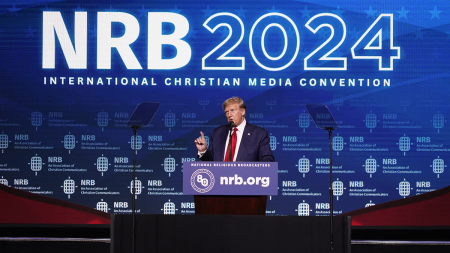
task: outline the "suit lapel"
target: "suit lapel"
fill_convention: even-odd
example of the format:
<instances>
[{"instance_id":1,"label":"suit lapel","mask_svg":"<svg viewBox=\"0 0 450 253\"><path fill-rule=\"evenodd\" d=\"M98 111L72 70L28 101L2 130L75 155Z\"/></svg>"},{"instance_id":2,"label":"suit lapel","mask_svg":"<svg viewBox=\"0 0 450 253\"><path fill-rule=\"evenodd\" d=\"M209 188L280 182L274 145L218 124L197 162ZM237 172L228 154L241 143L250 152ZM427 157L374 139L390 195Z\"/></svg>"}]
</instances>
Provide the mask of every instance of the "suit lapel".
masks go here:
<instances>
[{"instance_id":1,"label":"suit lapel","mask_svg":"<svg viewBox=\"0 0 450 253\"><path fill-rule=\"evenodd\" d=\"M227 127L226 126L224 133L220 135L221 137L220 141L220 145L219 160L217 161L222 161L224 160L225 152L226 152L225 149L226 142L229 132Z\"/></svg>"},{"instance_id":2,"label":"suit lapel","mask_svg":"<svg viewBox=\"0 0 450 253\"><path fill-rule=\"evenodd\" d=\"M246 147L248 146L248 142L250 138L251 126L247 121L245 128L244 129L244 130L239 148L238 154L236 158L236 161L243 161L244 154L246 151Z\"/></svg>"}]
</instances>

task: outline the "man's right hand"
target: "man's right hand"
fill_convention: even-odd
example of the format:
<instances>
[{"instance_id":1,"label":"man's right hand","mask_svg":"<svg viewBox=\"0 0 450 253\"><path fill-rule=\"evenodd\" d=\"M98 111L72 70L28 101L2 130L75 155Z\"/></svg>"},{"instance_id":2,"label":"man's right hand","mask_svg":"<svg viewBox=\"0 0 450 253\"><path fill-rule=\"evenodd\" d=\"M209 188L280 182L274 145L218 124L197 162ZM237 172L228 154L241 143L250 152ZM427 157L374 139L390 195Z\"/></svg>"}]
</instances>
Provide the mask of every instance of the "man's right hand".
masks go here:
<instances>
[{"instance_id":1,"label":"man's right hand","mask_svg":"<svg viewBox=\"0 0 450 253\"><path fill-rule=\"evenodd\" d=\"M200 131L201 136L194 141L199 152L203 152L206 151L207 147L206 142L206 140L202 131Z\"/></svg>"}]
</instances>

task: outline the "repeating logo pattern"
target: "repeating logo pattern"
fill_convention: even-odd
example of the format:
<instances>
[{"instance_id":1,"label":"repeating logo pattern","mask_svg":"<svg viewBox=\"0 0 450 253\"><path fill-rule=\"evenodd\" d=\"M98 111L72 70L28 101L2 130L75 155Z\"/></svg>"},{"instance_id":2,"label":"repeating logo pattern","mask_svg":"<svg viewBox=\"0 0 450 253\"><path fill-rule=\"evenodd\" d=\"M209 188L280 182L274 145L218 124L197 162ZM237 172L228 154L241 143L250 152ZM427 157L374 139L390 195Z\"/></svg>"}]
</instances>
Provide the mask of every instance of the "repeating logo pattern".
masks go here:
<instances>
[{"instance_id":1,"label":"repeating logo pattern","mask_svg":"<svg viewBox=\"0 0 450 253\"><path fill-rule=\"evenodd\" d=\"M62 188L63 188L63 192L68 195L68 199L70 199L70 195L73 195L75 193L75 189L77 186L75 185L75 181L69 177L68 179L64 180Z\"/></svg>"},{"instance_id":2,"label":"repeating logo pattern","mask_svg":"<svg viewBox=\"0 0 450 253\"><path fill-rule=\"evenodd\" d=\"M36 155L31 158L30 167L31 165L31 170L34 171L36 176L37 176L37 172L41 171L42 170L42 166L43 162L42 163L42 158Z\"/></svg>"}]
</instances>

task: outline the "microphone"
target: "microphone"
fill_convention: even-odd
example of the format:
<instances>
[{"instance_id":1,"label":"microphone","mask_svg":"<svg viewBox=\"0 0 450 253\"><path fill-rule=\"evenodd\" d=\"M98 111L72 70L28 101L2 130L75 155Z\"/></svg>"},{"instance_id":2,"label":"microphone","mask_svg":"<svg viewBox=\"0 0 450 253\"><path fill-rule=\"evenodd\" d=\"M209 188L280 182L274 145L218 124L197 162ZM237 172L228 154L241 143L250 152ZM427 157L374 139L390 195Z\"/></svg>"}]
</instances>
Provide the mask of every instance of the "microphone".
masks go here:
<instances>
[{"instance_id":1,"label":"microphone","mask_svg":"<svg viewBox=\"0 0 450 253\"><path fill-rule=\"evenodd\" d=\"M234 128L236 126L233 121L229 121L228 123L229 127L230 130Z\"/></svg>"}]
</instances>

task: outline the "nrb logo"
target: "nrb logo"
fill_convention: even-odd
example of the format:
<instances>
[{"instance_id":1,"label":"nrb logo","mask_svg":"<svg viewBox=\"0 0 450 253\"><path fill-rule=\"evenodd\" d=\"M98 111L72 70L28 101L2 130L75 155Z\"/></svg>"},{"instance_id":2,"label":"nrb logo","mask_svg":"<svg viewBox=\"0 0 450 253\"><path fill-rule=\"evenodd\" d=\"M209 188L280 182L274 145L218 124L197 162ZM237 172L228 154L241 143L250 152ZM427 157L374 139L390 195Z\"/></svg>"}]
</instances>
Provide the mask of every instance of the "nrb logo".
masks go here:
<instances>
[{"instance_id":1,"label":"nrb logo","mask_svg":"<svg viewBox=\"0 0 450 253\"><path fill-rule=\"evenodd\" d=\"M200 193L205 193L209 191L213 188L215 181L214 174L213 176L212 172L206 169L197 169L191 176L191 180L190 180L192 188L196 191Z\"/></svg>"}]
</instances>

